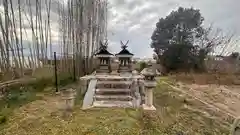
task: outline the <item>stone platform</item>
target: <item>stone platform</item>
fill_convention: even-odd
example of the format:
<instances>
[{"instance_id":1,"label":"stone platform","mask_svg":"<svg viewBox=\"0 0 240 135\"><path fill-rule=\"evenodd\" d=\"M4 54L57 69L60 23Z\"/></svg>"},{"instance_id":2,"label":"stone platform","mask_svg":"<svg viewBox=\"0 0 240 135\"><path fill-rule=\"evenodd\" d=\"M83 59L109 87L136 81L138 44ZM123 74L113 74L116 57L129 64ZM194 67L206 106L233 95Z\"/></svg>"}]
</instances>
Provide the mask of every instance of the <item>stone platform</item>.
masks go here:
<instances>
[{"instance_id":1,"label":"stone platform","mask_svg":"<svg viewBox=\"0 0 240 135\"><path fill-rule=\"evenodd\" d=\"M145 74L140 74L137 71L133 72L127 72L119 73L115 72L107 73L93 73L93 74L82 77L81 76L81 80L89 80L83 82L90 82L86 93L84 99L85 102L83 103L85 107L82 108L101 107L109 107L136 108L143 107L144 110L148 110L152 111L156 109L153 105L153 92L152 92L156 85L156 81L152 79L147 79L150 77L143 75ZM95 83L93 83L93 80L95 80Z\"/></svg>"},{"instance_id":2,"label":"stone platform","mask_svg":"<svg viewBox=\"0 0 240 135\"><path fill-rule=\"evenodd\" d=\"M140 96L136 96L136 94L140 95L138 89L134 84L134 81L137 81L144 78L140 75L124 74L100 74L96 73L98 74L88 75L83 77L80 79L91 80L95 80L97 81L95 85L96 86L89 86L87 91L92 91L94 92L92 96L93 97L85 97L88 98L92 98L92 100L89 99L88 101L92 101L91 106L94 107L121 107L126 108L130 107L132 108L138 106L140 106L140 100L142 99L137 99L135 98ZM87 101L86 98L85 101Z\"/></svg>"}]
</instances>

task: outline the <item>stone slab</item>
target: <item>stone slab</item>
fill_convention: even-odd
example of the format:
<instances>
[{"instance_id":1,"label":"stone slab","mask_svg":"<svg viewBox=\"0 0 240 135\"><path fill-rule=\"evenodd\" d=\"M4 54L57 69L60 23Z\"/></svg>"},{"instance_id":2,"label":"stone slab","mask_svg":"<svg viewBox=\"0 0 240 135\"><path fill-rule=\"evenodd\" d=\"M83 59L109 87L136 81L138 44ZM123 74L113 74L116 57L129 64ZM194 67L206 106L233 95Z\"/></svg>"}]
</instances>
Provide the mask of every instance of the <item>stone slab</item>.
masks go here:
<instances>
[{"instance_id":1,"label":"stone slab","mask_svg":"<svg viewBox=\"0 0 240 135\"><path fill-rule=\"evenodd\" d=\"M128 108L132 108L133 107L133 103L130 101L94 101L93 106L96 107L119 107Z\"/></svg>"},{"instance_id":2,"label":"stone slab","mask_svg":"<svg viewBox=\"0 0 240 135\"><path fill-rule=\"evenodd\" d=\"M82 109L86 109L91 107L93 102L93 100L95 89L97 82L97 80L91 80L89 84L88 89L84 97Z\"/></svg>"},{"instance_id":3,"label":"stone slab","mask_svg":"<svg viewBox=\"0 0 240 135\"><path fill-rule=\"evenodd\" d=\"M94 98L95 100L100 101L104 100L113 101L128 101L132 100L132 97L127 95L95 95Z\"/></svg>"},{"instance_id":4,"label":"stone slab","mask_svg":"<svg viewBox=\"0 0 240 135\"><path fill-rule=\"evenodd\" d=\"M116 89L109 88L106 88L102 89L96 89L96 92L131 92L131 90L129 89L120 89L114 88Z\"/></svg>"},{"instance_id":5,"label":"stone slab","mask_svg":"<svg viewBox=\"0 0 240 135\"><path fill-rule=\"evenodd\" d=\"M135 75L133 76L128 74L126 75L121 74L119 75L112 75L107 73L103 73L101 74L91 75L87 75L80 78L82 80L97 79L132 79L130 78L138 79L142 79L145 78L141 75Z\"/></svg>"}]
</instances>

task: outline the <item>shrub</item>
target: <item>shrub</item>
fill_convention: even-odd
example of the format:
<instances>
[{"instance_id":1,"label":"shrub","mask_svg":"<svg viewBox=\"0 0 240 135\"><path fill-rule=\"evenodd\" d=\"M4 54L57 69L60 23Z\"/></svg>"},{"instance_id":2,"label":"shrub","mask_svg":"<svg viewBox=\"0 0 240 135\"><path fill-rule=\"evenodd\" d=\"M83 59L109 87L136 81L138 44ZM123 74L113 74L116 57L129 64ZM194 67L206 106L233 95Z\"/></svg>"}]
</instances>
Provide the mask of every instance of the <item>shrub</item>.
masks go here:
<instances>
[{"instance_id":1,"label":"shrub","mask_svg":"<svg viewBox=\"0 0 240 135\"><path fill-rule=\"evenodd\" d=\"M4 124L7 120L6 116L4 116L0 115L0 124Z\"/></svg>"},{"instance_id":2,"label":"shrub","mask_svg":"<svg viewBox=\"0 0 240 135\"><path fill-rule=\"evenodd\" d=\"M141 71L145 68L147 67L147 63L145 62L140 62L140 71Z\"/></svg>"},{"instance_id":3,"label":"shrub","mask_svg":"<svg viewBox=\"0 0 240 135\"><path fill-rule=\"evenodd\" d=\"M54 79L52 78L40 78L38 79L37 79L28 83L21 84L17 84L7 87L3 97L0 101L0 124L6 121L6 118L13 109L17 107L21 106L25 104L42 98L42 97L37 95L38 92L43 92L46 87L53 86L54 84ZM63 75L59 75L58 80L59 81L58 85L60 86L64 86L74 81L70 75L67 76ZM5 112L6 110L7 112L7 113Z\"/></svg>"}]
</instances>

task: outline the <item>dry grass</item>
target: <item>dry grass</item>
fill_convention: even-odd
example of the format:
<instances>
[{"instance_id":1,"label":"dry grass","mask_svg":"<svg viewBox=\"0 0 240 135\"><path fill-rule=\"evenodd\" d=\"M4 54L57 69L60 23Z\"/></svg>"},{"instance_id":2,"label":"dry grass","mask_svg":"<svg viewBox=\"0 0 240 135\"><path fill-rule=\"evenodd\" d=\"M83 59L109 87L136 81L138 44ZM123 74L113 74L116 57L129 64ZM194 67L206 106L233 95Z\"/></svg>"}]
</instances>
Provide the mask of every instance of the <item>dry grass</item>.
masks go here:
<instances>
[{"instance_id":1,"label":"dry grass","mask_svg":"<svg viewBox=\"0 0 240 135\"><path fill-rule=\"evenodd\" d=\"M169 77L176 81L180 81L186 83L188 83L193 84L191 83L200 84L212 84L229 85L240 85L240 75L238 74L221 74L215 73L217 74L209 73L198 74L192 73L186 73L188 74L180 73L177 74L174 74Z\"/></svg>"},{"instance_id":2,"label":"dry grass","mask_svg":"<svg viewBox=\"0 0 240 135\"><path fill-rule=\"evenodd\" d=\"M220 116L222 115L211 111L205 105L200 102L189 97L179 92L174 90L170 87L162 83L156 91L155 96L155 106L158 108L157 113L158 118L161 122L159 123L163 123L158 127L162 127L161 131L164 131L164 133L176 134L180 132L191 135L194 134L194 135L198 134L200 135L204 134L219 135L224 134L228 134L228 130L229 122L223 120Z\"/></svg>"},{"instance_id":3,"label":"dry grass","mask_svg":"<svg viewBox=\"0 0 240 135\"><path fill-rule=\"evenodd\" d=\"M84 111L79 108L81 103L76 105L71 117L63 117L63 112L59 108L61 102L59 97L51 95L44 95L42 99L30 103L14 110L14 112L9 118L6 124L0 126L4 130L0 130L0 134L5 135L52 135L50 134L65 135L67 134L72 135L137 135L163 135L183 133L187 135L201 135L205 134L214 135L227 135L230 122L221 119L221 115L211 111L205 106L199 102L188 97L181 95L181 93L175 91L166 85L161 83L160 82L158 87L154 92L154 101L157 112L144 112L140 109L116 109L112 108L106 109L98 109L96 108Z\"/></svg>"},{"instance_id":4,"label":"dry grass","mask_svg":"<svg viewBox=\"0 0 240 135\"><path fill-rule=\"evenodd\" d=\"M213 106L218 108L236 117L237 117L240 112L239 104L240 104L240 92L235 90L240 88L237 86L233 86L229 87L216 85L202 85L192 84L190 85L186 84L182 84L182 89L189 94L190 94L193 96L197 97L202 100L212 105Z\"/></svg>"},{"instance_id":5,"label":"dry grass","mask_svg":"<svg viewBox=\"0 0 240 135\"><path fill-rule=\"evenodd\" d=\"M39 79L44 78L54 78L55 72L54 66L52 65L44 65L43 67L34 69L35 70L31 69L24 69L24 76L21 77L20 75L20 71L16 70L15 73L12 71L7 72L3 73L0 72L0 82L4 82L17 79L24 79L35 78ZM61 68L60 67L58 64L57 70L59 75L64 74L69 74L67 75L71 74L73 76L72 74L74 74L69 72L72 70L69 70ZM71 68L69 67L69 69L73 69Z\"/></svg>"},{"instance_id":6,"label":"dry grass","mask_svg":"<svg viewBox=\"0 0 240 135\"><path fill-rule=\"evenodd\" d=\"M80 106L76 106L72 115L72 116L65 118L62 115L63 112L58 108L59 104L59 97L48 97L38 101L32 102L32 103L20 108L13 113L16 115L13 115L3 130L2 134L9 135L13 135L11 134L18 135L49 135L53 134L62 135L70 134L71 135L79 135L95 134L99 135L104 134L110 134L108 133L115 134L124 133L129 134L135 131L138 131L140 125L138 125L137 120L134 118L129 117L129 113L135 116L139 115L139 112L131 109L94 109L87 111L80 110ZM115 129L116 126L119 129Z\"/></svg>"},{"instance_id":7,"label":"dry grass","mask_svg":"<svg viewBox=\"0 0 240 135\"><path fill-rule=\"evenodd\" d=\"M35 70L34 71L32 75L32 77L37 78L49 78L54 77L54 67L50 66L48 67L38 68Z\"/></svg>"}]
</instances>

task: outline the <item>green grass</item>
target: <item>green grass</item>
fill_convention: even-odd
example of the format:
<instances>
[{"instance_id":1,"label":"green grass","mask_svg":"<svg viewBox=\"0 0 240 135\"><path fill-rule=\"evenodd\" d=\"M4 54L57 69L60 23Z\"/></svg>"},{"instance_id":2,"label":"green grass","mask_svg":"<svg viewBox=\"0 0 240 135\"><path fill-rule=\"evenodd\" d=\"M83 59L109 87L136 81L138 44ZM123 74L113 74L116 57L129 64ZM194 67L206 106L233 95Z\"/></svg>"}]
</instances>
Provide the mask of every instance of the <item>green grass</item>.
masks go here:
<instances>
[{"instance_id":1,"label":"green grass","mask_svg":"<svg viewBox=\"0 0 240 135\"><path fill-rule=\"evenodd\" d=\"M71 116L64 118L62 116L62 111L58 109L56 104L59 99L58 97L50 95L45 97L40 100L34 101L28 104L14 110L14 114L10 116L8 121L4 125L4 130L0 130L0 134L5 135L52 135L50 134L64 135L68 134L73 135L173 135L182 133L188 135L229 135L228 127L230 123L218 119L214 119L204 115L201 111L207 111L196 101L191 101L186 99L186 97L179 96L181 93L176 92L166 85L159 82L158 86L154 91L154 104L157 109L155 112L146 112L140 109L124 109L120 108L116 109L112 108L95 108L88 110L81 110L82 95L78 95L75 108ZM194 109L185 108L186 105Z\"/></svg>"},{"instance_id":2,"label":"green grass","mask_svg":"<svg viewBox=\"0 0 240 135\"><path fill-rule=\"evenodd\" d=\"M9 115L10 116L14 109L18 108L24 105L37 100L41 100L43 96L51 94L55 91L53 87L55 87L53 85L54 83L52 78L40 78L33 82L29 83L25 85L20 84L12 86L7 88L5 94L4 92L4 97L0 99L0 125L5 123L8 119ZM60 87L64 86L70 83L72 83L72 81L71 77L67 76L60 76L59 79L59 83L58 81L59 87ZM1 130L1 126L0 128Z\"/></svg>"}]
</instances>

